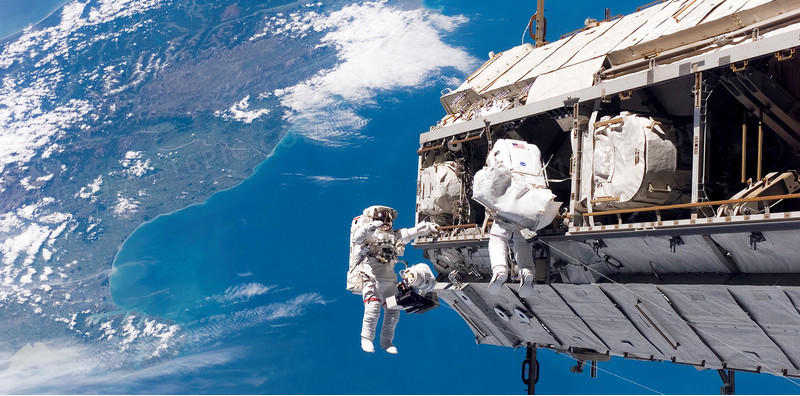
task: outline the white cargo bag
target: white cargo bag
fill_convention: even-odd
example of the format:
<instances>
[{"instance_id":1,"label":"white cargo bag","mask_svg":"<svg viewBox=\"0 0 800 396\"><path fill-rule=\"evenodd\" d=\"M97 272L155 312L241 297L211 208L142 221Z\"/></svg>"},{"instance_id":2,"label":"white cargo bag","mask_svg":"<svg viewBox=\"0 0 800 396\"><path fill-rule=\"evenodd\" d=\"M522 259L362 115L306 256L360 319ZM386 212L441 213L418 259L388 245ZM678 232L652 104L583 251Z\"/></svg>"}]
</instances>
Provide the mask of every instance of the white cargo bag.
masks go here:
<instances>
[{"instance_id":1,"label":"white cargo bag","mask_svg":"<svg viewBox=\"0 0 800 396\"><path fill-rule=\"evenodd\" d=\"M594 128L593 139L593 167L592 172L593 182L592 195L593 205L598 208L623 208L647 206L649 204L663 204L674 198L673 189L679 188L676 174L677 164L677 151L673 129L668 125L662 125L651 118L639 116L625 112L614 118L604 117L600 121L601 125Z\"/></svg>"},{"instance_id":2,"label":"white cargo bag","mask_svg":"<svg viewBox=\"0 0 800 396\"><path fill-rule=\"evenodd\" d=\"M447 161L440 163L436 163L424 169L420 173L419 200L419 212L433 216L444 214L448 214L455 215L457 210L457 203L461 200L462 182L459 178L456 171L458 165L453 161Z\"/></svg>"},{"instance_id":3,"label":"white cargo bag","mask_svg":"<svg viewBox=\"0 0 800 396\"><path fill-rule=\"evenodd\" d=\"M496 216L534 231L549 225L558 213L561 203L555 201L555 196L547 186L539 151L535 145L520 141L501 139L496 142L488 156L486 166L475 174L473 188L473 199L494 212Z\"/></svg>"}]
</instances>

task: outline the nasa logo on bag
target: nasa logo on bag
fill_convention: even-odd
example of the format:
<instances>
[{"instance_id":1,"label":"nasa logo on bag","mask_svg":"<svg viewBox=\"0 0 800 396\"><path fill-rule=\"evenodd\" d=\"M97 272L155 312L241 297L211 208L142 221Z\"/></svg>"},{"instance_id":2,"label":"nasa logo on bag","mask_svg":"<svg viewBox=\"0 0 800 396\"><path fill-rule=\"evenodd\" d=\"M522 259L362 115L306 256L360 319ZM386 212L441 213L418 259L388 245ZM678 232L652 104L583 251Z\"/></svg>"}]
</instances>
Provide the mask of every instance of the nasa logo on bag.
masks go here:
<instances>
[{"instance_id":1,"label":"nasa logo on bag","mask_svg":"<svg viewBox=\"0 0 800 396\"><path fill-rule=\"evenodd\" d=\"M524 167L525 165L526 167L526 163L524 162L520 162L520 165Z\"/></svg>"}]
</instances>

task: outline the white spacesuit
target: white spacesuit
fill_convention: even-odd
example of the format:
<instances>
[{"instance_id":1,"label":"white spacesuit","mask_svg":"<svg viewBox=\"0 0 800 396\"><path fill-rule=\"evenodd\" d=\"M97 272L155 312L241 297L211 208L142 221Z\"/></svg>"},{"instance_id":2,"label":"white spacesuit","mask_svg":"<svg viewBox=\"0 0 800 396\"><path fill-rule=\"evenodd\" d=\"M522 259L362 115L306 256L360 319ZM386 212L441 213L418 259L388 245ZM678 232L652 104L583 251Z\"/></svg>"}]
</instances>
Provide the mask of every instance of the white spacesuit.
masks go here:
<instances>
[{"instance_id":1,"label":"white spacesuit","mask_svg":"<svg viewBox=\"0 0 800 396\"><path fill-rule=\"evenodd\" d=\"M555 196L547 186L547 180L539 149L535 145L520 140L500 139L494 143L492 150L488 154L485 167L475 174L473 182L473 199L486 207L487 211L495 220L490 230L488 246L492 275L488 290L491 295L501 292L503 283L508 279L509 269L507 257L510 243L517 265L517 274L520 280L519 297L528 297L532 292L534 277L534 261L531 248L520 231L524 228L534 232L549 225L558 213L561 202L555 201Z\"/></svg>"},{"instance_id":2,"label":"white spacesuit","mask_svg":"<svg viewBox=\"0 0 800 396\"><path fill-rule=\"evenodd\" d=\"M399 256L403 254L405 245L417 237L426 235L436 230L436 224L421 221L415 228L393 230L392 225L398 214L394 209L384 206L372 206L364 210L363 215L354 219L351 229L350 254L350 268L347 279L347 289L355 293L360 291L364 304L364 313L361 334L361 348L367 352L374 352L373 341L381 308L385 304L386 298L395 295L397 276L393 270ZM399 318L400 310L384 310L384 316L379 345L389 353L396 354L397 350L393 343L394 331Z\"/></svg>"}]
</instances>

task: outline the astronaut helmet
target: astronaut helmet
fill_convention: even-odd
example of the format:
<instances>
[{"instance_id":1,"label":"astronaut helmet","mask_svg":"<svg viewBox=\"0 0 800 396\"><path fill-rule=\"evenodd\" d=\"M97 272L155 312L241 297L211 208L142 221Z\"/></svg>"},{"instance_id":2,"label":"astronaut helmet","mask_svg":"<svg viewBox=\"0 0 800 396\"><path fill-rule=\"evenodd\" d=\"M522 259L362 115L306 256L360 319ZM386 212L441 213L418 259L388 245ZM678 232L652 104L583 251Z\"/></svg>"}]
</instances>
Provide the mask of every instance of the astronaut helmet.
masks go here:
<instances>
[{"instance_id":1,"label":"astronaut helmet","mask_svg":"<svg viewBox=\"0 0 800 396\"><path fill-rule=\"evenodd\" d=\"M376 205L377 206L372 206L366 209L364 214L370 218L374 221L380 221L384 224L379 229L386 231L392 229L393 220L397 218L397 212L390 207L386 206Z\"/></svg>"}]
</instances>

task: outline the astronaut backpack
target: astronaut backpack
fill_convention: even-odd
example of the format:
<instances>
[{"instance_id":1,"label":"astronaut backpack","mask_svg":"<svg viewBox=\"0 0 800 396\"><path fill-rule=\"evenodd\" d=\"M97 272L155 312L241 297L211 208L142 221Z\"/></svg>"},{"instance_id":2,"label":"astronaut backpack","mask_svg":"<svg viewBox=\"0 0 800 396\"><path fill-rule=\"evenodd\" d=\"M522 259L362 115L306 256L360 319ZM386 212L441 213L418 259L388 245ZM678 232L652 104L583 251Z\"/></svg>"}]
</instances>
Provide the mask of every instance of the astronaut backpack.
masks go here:
<instances>
[{"instance_id":1,"label":"astronaut backpack","mask_svg":"<svg viewBox=\"0 0 800 396\"><path fill-rule=\"evenodd\" d=\"M561 203L555 201L555 196L548 187L545 170L542 164L540 151L536 145L522 141L507 139L500 139L495 142L487 158L485 167L476 173L473 180L473 199L492 211L498 217L534 231L549 225L557 214Z\"/></svg>"},{"instance_id":2,"label":"astronaut backpack","mask_svg":"<svg viewBox=\"0 0 800 396\"><path fill-rule=\"evenodd\" d=\"M346 280L346 290L350 291L355 294L361 294L363 286L363 280L361 274L360 267L362 260L366 257L368 249L366 245L358 245L353 241L356 231L373 221L374 215L381 210L387 210L391 212L393 220L397 218L397 212L393 209L387 206L375 205L365 209L361 215L354 218L351 223L350 240L349 267Z\"/></svg>"}]
</instances>

